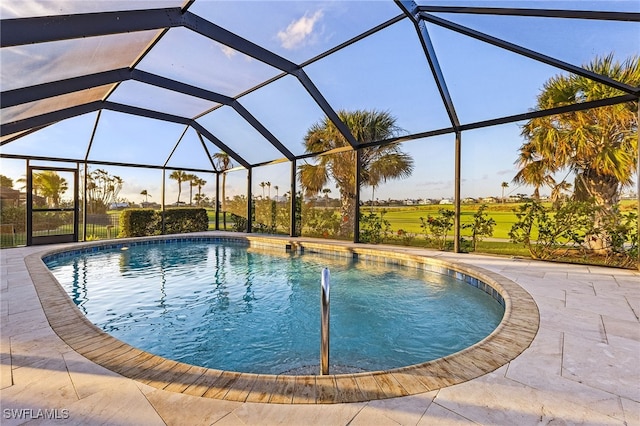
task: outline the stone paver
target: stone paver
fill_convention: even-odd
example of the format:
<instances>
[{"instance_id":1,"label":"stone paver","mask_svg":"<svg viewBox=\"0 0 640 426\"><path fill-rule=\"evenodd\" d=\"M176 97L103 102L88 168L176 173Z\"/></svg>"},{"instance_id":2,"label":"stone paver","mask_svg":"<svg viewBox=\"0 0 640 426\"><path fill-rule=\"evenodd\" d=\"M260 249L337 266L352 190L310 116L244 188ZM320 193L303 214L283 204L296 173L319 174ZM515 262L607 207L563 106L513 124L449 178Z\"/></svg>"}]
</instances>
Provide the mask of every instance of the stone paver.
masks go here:
<instances>
[{"instance_id":1,"label":"stone paver","mask_svg":"<svg viewBox=\"0 0 640 426\"><path fill-rule=\"evenodd\" d=\"M0 363L1 425L24 424L36 419L32 424L165 424L268 425L272 424L377 425L495 424L506 425L551 424L640 425L640 273L633 271L473 255L459 255L402 248L394 249L406 253L426 253L440 259L476 266L514 281L532 295L540 311L539 328L530 346L520 355L495 370L468 381L430 391L418 392L423 383L405 382L418 393L403 397L352 403L324 404L273 404L261 402L240 402L191 396L213 391L212 385L220 378L209 377L200 370L181 370L170 364L165 369L175 376L190 376L193 382L184 394L162 389L124 377L90 361L58 337L49 325L23 259L30 254L50 250L52 246L9 249L0 251ZM310 397L308 383L298 381L292 387L284 386L278 396L292 395L297 386L303 390L300 398ZM240 381L226 389L229 394L244 395L246 382ZM147 376L144 381L157 385L157 377ZM168 384L167 389L185 391L175 384ZM115 359L128 359L124 352ZM331 393L320 397L331 399ZM495 357L502 357L498 348Z\"/></svg>"}]
</instances>

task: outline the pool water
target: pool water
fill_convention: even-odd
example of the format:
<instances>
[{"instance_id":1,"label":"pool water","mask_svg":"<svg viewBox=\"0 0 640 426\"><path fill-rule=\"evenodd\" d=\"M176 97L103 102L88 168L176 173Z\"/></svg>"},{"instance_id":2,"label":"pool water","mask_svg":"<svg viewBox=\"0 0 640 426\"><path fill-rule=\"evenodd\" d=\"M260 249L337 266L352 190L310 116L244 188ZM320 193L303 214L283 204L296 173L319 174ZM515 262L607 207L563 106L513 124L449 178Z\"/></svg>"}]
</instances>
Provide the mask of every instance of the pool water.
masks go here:
<instances>
[{"instance_id":1,"label":"pool water","mask_svg":"<svg viewBox=\"0 0 640 426\"><path fill-rule=\"evenodd\" d=\"M141 245L62 257L53 257L46 263L76 304L93 323L120 340L156 355L199 366L242 372L277 374L319 364L320 332L320 280L322 268L329 267L331 275L331 308L330 364L360 371L384 370L428 361L456 352L481 340L495 329L504 314L504 308L488 294L455 278L421 270L328 256L270 251L261 252L241 244L208 242L176 242L171 244Z\"/></svg>"}]
</instances>

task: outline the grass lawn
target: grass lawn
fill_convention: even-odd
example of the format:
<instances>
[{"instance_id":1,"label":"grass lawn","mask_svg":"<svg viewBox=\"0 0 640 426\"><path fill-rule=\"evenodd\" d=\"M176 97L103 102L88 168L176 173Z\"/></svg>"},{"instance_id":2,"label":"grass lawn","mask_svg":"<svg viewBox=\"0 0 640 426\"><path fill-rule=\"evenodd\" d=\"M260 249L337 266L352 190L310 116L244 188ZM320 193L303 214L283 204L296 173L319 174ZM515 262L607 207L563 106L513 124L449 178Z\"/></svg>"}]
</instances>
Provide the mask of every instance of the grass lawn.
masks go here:
<instances>
[{"instance_id":1,"label":"grass lawn","mask_svg":"<svg viewBox=\"0 0 640 426\"><path fill-rule=\"evenodd\" d=\"M413 234L422 234L420 217L427 219L428 216L437 216L439 209L453 210L453 206L449 205L429 205L425 206L416 206L388 207L384 208L387 212L383 218L390 222L392 230L396 232L400 229ZM486 211L487 215L495 220L496 224L494 227L493 238L509 239L508 233L513 225L518 220L513 210L517 208L518 204L501 204L499 205L489 205ZM473 205L463 205L461 208L461 224L471 223L479 205L475 204ZM469 230L461 229L462 236L467 236L471 235ZM361 210L365 215L369 211L370 207L366 207ZM374 211L381 211L383 208L374 208Z\"/></svg>"}]
</instances>

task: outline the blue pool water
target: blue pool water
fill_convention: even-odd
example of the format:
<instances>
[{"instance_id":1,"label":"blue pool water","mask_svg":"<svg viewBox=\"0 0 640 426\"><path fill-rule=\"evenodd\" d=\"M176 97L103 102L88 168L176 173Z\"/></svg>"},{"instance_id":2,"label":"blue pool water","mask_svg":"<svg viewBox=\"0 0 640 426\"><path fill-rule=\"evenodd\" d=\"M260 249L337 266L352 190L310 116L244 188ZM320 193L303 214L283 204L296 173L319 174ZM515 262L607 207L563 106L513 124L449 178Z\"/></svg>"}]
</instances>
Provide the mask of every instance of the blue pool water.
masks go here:
<instances>
[{"instance_id":1,"label":"blue pool water","mask_svg":"<svg viewBox=\"0 0 640 426\"><path fill-rule=\"evenodd\" d=\"M420 270L327 256L270 251L262 252L239 244L208 242L177 242L106 250L74 256L54 256L46 263L77 305L92 322L115 337L143 350L185 363L232 371L277 374L319 364L320 330L320 280L322 267L329 267L331 274L331 364L368 371L389 369L423 362L453 353L477 342L492 332L501 320L505 309L494 299L471 285L447 276Z\"/></svg>"}]
</instances>

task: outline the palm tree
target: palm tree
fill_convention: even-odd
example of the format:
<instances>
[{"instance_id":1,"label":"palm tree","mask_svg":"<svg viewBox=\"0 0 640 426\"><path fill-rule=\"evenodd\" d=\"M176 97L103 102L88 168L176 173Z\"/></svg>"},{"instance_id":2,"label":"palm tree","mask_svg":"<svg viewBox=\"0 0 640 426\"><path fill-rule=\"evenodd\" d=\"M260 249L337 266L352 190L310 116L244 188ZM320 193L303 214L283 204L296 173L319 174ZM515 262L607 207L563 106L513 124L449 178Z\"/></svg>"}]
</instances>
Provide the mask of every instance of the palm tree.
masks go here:
<instances>
[{"instance_id":1,"label":"palm tree","mask_svg":"<svg viewBox=\"0 0 640 426\"><path fill-rule=\"evenodd\" d=\"M274 185L274 189L276 192L276 202L278 198L278 193L279 187L278 185Z\"/></svg>"},{"instance_id":2,"label":"palm tree","mask_svg":"<svg viewBox=\"0 0 640 426\"><path fill-rule=\"evenodd\" d=\"M269 181L265 182L266 187L267 185L268 191L268 197L270 200L270 191L271 183L272 182Z\"/></svg>"},{"instance_id":3,"label":"palm tree","mask_svg":"<svg viewBox=\"0 0 640 426\"><path fill-rule=\"evenodd\" d=\"M148 203L148 197L152 195L149 195L147 190L145 188L140 194L144 196L145 196L145 203Z\"/></svg>"},{"instance_id":4,"label":"palm tree","mask_svg":"<svg viewBox=\"0 0 640 426\"><path fill-rule=\"evenodd\" d=\"M502 197L501 195L502 203L506 202L505 201L504 192L507 187L509 186L508 183L509 182L502 182L501 186L502 190Z\"/></svg>"},{"instance_id":5,"label":"palm tree","mask_svg":"<svg viewBox=\"0 0 640 426\"><path fill-rule=\"evenodd\" d=\"M325 207L329 206L328 205L328 194L331 193L331 189L329 188L323 188L321 192L324 194L325 203Z\"/></svg>"},{"instance_id":6,"label":"palm tree","mask_svg":"<svg viewBox=\"0 0 640 426\"><path fill-rule=\"evenodd\" d=\"M175 170L170 174L169 178L177 181L179 188L177 202L178 206L180 203L181 188L182 182L186 181L188 175L183 171L179 171Z\"/></svg>"},{"instance_id":7,"label":"palm tree","mask_svg":"<svg viewBox=\"0 0 640 426\"><path fill-rule=\"evenodd\" d=\"M342 219L340 233L347 236L353 228L355 200L355 170L356 152L351 150L334 154L320 156L315 164L304 164L299 167L299 176L301 184L307 195L315 195L323 189L331 176L340 192ZM413 159L407 154L401 151L398 144L387 144L389 145L370 147L361 149L361 184L366 185L377 185L390 179L408 177L413 169ZM357 110L352 112L338 111L338 116L346 125L359 143L363 143L388 139L398 135L400 131L389 112ZM349 146L343 135L327 117L309 128L304 140L306 153L322 152Z\"/></svg>"},{"instance_id":8,"label":"palm tree","mask_svg":"<svg viewBox=\"0 0 640 426\"><path fill-rule=\"evenodd\" d=\"M198 191L196 195L196 202L199 206L204 200L203 195L201 191L204 186L205 186L207 182L201 178L197 177L192 181L192 185L197 187Z\"/></svg>"},{"instance_id":9,"label":"palm tree","mask_svg":"<svg viewBox=\"0 0 640 426\"><path fill-rule=\"evenodd\" d=\"M59 207L61 195L68 189L68 184L66 180L59 175L54 171L46 170L38 173L34 173L33 178L32 186L38 189L41 195L46 198L48 205L54 208L58 208Z\"/></svg>"},{"instance_id":10,"label":"palm tree","mask_svg":"<svg viewBox=\"0 0 640 426\"><path fill-rule=\"evenodd\" d=\"M264 200L264 189L266 184L264 183L266 182L262 182L258 185L262 188L262 197Z\"/></svg>"},{"instance_id":11,"label":"palm tree","mask_svg":"<svg viewBox=\"0 0 640 426\"><path fill-rule=\"evenodd\" d=\"M189 182L189 188L190 192L189 197L189 205L192 205L193 192L193 188L197 185L194 183L198 178L199 177L194 174L186 174L185 178L186 179L184 180Z\"/></svg>"},{"instance_id":12,"label":"palm tree","mask_svg":"<svg viewBox=\"0 0 640 426\"><path fill-rule=\"evenodd\" d=\"M513 179L512 182L516 184L527 184L535 186L532 196L535 200L540 198L540 187L547 185L551 187L555 184L555 181L551 175L547 174L548 167L545 164L546 160L541 160L529 161L521 152L519 160L515 162L522 167Z\"/></svg>"},{"instance_id":13,"label":"palm tree","mask_svg":"<svg viewBox=\"0 0 640 426\"><path fill-rule=\"evenodd\" d=\"M574 196L576 200L591 200L600 208L595 221L595 228L599 228L607 217L613 217L621 189L632 184L632 178L637 169L638 138L637 133L637 103L626 103L551 116L531 119L522 128L522 135L526 141L521 148L520 164L523 168L538 160L540 169L535 177L550 176L557 172L567 170L575 175ZM623 94L618 90L578 75L558 75L547 81L537 99L537 109L541 110L617 96ZM614 55L597 57L583 68L635 87L640 86L640 57L634 56L621 63L614 61ZM590 247L598 250L606 248L608 235L593 235L590 239ZM526 182L525 174L520 177Z\"/></svg>"},{"instance_id":14,"label":"palm tree","mask_svg":"<svg viewBox=\"0 0 640 426\"><path fill-rule=\"evenodd\" d=\"M233 165L231 158L226 152L220 152L213 155L212 158L215 162L218 170L222 172L222 211L225 212L226 210L226 197L225 193L226 187L226 173Z\"/></svg>"}]
</instances>

